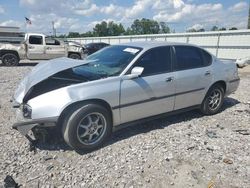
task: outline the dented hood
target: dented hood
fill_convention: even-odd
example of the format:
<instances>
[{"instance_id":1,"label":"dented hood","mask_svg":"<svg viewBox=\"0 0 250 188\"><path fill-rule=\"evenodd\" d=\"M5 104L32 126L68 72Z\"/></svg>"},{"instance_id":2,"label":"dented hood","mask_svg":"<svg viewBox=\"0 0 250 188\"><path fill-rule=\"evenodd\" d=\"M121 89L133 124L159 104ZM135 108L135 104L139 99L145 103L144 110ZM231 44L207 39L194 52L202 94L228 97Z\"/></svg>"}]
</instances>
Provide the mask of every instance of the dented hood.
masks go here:
<instances>
[{"instance_id":1,"label":"dented hood","mask_svg":"<svg viewBox=\"0 0 250 188\"><path fill-rule=\"evenodd\" d=\"M88 63L86 60L76 60L63 57L64 58L60 58L42 62L35 66L26 76L21 82L18 87L14 95L14 99L17 103L21 104L23 100L24 97L31 87L53 75L61 71L74 67Z\"/></svg>"}]
</instances>

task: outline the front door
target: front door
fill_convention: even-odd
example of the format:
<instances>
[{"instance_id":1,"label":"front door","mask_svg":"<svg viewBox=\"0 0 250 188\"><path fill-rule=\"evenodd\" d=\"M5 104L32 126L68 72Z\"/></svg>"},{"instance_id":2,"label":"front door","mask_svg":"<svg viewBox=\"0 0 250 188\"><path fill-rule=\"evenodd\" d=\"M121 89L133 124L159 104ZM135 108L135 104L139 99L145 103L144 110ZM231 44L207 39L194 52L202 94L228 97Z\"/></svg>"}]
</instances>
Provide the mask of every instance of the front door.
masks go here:
<instances>
[{"instance_id":1,"label":"front door","mask_svg":"<svg viewBox=\"0 0 250 188\"><path fill-rule=\"evenodd\" d=\"M121 116L121 123L128 122L159 114L173 110L174 105L175 83L174 79L175 75L171 70L171 48L167 46L165 47L160 47L154 48L144 53L142 56L133 66L141 67L145 68L141 76L141 77L130 80L122 80L121 83L120 114Z\"/></svg>"},{"instance_id":2,"label":"front door","mask_svg":"<svg viewBox=\"0 0 250 188\"><path fill-rule=\"evenodd\" d=\"M30 35L28 40L27 43L27 55L28 59L33 60L42 59L46 59L45 49L44 40L43 42L43 37L40 35Z\"/></svg>"}]
</instances>

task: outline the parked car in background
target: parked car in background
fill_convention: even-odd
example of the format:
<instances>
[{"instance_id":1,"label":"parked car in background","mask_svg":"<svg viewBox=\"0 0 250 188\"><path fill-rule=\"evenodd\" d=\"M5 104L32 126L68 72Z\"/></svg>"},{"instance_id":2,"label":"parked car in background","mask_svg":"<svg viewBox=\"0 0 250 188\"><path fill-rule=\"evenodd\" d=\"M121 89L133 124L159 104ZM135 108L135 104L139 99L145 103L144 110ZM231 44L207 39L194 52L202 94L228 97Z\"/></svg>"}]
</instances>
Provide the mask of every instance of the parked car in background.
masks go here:
<instances>
[{"instance_id":1,"label":"parked car in background","mask_svg":"<svg viewBox=\"0 0 250 188\"><path fill-rule=\"evenodd\" d=\"M48 126L54 126L61 130L64 139L68 145L77 150L93 150L102 145L110 136L112 129L122 124L128 124L156 117L168 112L176 112L198 108L203 113L209 115L218 113L223 103L224 97L235 91L240 83L236 64L232 61L223 61L218 59L205 50L199 47L182 43L150 42L137 42L111 46L103 49L89 56L85 60L79 61L67 59L59 59L48 61L46 65L37 65L20 84L14 95L14 105L17 109L17 116L20 120L12 126L26 136L29 130L34 130L44 129Z\"/></svg>"},{"instance_id":2,"label":"parked car in background","mask_svg":"<svg viewBox=\"0 0 250 188\"><path fill-rule=\"evenodd\" d=\"M2 60L3 65L8 66L14 66L18 65L20 60L26 59L33 60L44 60L56 58L61 57L67 57L75 59L83 59L83 51L82 46L75 43L73 44L66 44L62 41L51 37L46 36L42 34L30 33L26 33L23 41L19 43L8 42L4 42L0 43L0 60Z\"/></svg>"},{"instance_id":3,"label":"parked car in background","mask_svg":"<svg viewBox=\"0 0 250 188\"><path fill-rule=\"evenodd\" d=\"M85 45L85 48L84 53L88 55L90 55L103 48L107 46L109 46L109 44L101 42L97 43L89 43Z\"/></svg>"}]
</instances>

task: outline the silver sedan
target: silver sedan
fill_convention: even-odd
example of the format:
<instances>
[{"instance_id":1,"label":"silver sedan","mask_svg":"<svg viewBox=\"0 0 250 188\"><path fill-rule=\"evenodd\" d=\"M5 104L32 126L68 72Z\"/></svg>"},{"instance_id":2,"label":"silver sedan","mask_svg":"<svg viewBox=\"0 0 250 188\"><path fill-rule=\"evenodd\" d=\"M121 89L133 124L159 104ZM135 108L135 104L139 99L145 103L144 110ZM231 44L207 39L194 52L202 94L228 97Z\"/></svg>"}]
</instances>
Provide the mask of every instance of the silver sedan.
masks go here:
<instances>
[{"instance_id":1,"label":"silver sedan","mask_svg":"<svg viewBox=\"0 0 250 188\"><path fill-rule=\"evenodd\" d=\"M76 150L92 150L100 147L118 125L126 125L143 120L147 120L163 114L198 108L206 115L218 113L222 105L224 97L235 91L239 84L239 79L236 64L231 61L223 61L218 59L205 50L197 46L179 43L153 42L137 42L110 46L89 56L87 59L80 61L63 58L47 61L36 66L21 82L15 93L13 106L17 108L18 120L12 127L27 136L30 130L52 127L58 127L66 143Z\"/></svg>"}]
</instances>

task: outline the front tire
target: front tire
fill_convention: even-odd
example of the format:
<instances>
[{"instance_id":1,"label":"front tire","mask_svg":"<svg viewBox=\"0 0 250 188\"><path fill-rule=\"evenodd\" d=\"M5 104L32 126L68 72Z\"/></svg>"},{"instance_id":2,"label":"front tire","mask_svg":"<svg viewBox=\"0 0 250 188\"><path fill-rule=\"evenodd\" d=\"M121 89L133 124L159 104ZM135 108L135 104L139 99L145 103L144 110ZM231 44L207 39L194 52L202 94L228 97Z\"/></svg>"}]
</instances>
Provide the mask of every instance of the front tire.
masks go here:
<instances>
[{"instance_id":1,"label":"front tire","mask_svg":"<svg viewBox=\"0 0 250 188\"><path fill-rule=\"evenodd\" d=\"M76 59L81 59L81 56L80 55L75 53L71 53L69 56L69 58Z\"/></svg>"},{"instance_id":2,"label":"front tire","mask_svg":"<svg viewBox=\"0 0 250 188\"><path fill-rule=\"evenodd\" d=\"M12 53L7 53L2 56L2 61L3 65L8 66L17 66L19 63L19 58L17 57L18 56Z\"/></svg>"},{"instance_id":3,"label":"front tire","mask_svg":"<svg viewBox=\"0 0 250 188\"><path fill-rule=\"evenodd\" d=\"M207 115L212 115L218 113L222 105L224 100L224 96L225 92L223 87L222 86L218 84L211 87L207 93L202 103L201 108L201 112Z\"/></svg>"},{"instance_id":4,"label":"front tire","mask_svg":"<svg viewBox=\"0 0 250 188\"><path fill-rule=\"evenodd\" d=\"M96 149L102 146L105 141L109 138L112 131L112 127L111 118L109 111L105 108L97 104L88 104L81 107L77 106L73 107L73 108L67 117L65 118L63 126L63 137L66 143L71 147L77 151L91 151Z\"/></svg>"}]
</instances>

